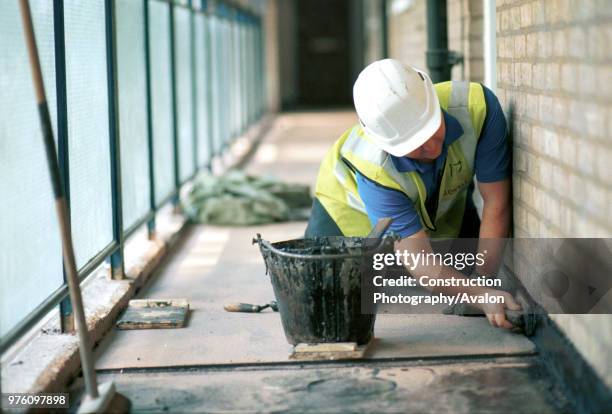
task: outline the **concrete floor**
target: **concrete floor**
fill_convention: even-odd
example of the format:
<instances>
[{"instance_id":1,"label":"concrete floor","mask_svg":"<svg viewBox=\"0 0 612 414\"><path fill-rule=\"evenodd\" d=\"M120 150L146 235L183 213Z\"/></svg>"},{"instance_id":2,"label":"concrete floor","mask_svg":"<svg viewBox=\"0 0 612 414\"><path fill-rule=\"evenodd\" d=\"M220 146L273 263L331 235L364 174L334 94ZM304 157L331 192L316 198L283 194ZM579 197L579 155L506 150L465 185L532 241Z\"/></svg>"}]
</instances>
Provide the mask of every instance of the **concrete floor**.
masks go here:
<instances>
[{"instance_id":1,"label":"concrete floor","mask_svg":"<svg viewBox=\"0 0 612 414\"><path fill-rule=\"evenodd\" d=\"M257 247L250 242L258 232L266 239L276 241L301 237L306 223L287 223L245 228L198 226L191 227L177 250L163 266L140 296L151 298L188 298L192 311L185 329L167 330L115 331L98 348L96 365L103 379L113 378L121 392L131 398L136 409L147 411L235 412L304 411L418 412L427 411L472 412L551 412L567 410L567 402L539 365L534 345L523 336L490 327L484 318L468 318L440 315L378 315L375 332L376 338L362 362L323 364L292 362L288 360L290 348L284 337L278 314L267 311L260 314L226 313L222 304L230 302L265 303L273 298L273 292ZM273 174L288 181L314 184L319 163L329 146L356 119L350 112L284 114L279 117L246 169L255 174Z\"/></svg>"}]
</instances>

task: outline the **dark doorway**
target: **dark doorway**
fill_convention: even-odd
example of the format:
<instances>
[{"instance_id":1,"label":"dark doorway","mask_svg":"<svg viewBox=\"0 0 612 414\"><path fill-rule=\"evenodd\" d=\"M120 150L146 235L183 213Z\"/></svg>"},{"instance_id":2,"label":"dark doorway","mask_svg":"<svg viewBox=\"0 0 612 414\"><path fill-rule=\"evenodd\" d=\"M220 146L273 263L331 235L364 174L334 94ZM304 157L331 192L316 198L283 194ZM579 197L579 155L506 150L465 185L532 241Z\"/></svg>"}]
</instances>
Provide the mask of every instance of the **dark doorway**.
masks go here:
<instances>
[{"instance_id":1,"label":"dark doorway","mask_svg":"<svg viewBox=\"0 0 612 414\"><path fill-rule=\"evenodd\" d=\"M350 36L351 0L297 0L297 29L298 66L297 70L298 86L298 106L342 106L351 104L351 53Z\"/></svg>"}]
</instances>

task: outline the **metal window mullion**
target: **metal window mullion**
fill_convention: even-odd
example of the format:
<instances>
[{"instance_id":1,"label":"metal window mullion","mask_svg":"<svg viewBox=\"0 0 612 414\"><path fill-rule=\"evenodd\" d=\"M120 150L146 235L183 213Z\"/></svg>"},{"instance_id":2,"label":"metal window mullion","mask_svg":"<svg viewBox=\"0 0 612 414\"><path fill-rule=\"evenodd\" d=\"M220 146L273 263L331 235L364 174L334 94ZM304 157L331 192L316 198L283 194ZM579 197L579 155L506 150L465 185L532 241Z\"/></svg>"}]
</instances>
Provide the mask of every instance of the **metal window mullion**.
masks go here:
<instances>
[{"instance_id":1,"label":"metal window mullion","mask_svg":"<svg viewBox=\"0 0 612 414\"><path fill-rule=\"evenodd\" d=\"M246 23L243 15L241 27L241 48L242 68L243 66L242 75L242 120L241 118L243 132L248 129L248 89L247 91L248 83L248 75L247 54L248 44L247 46L246 27Z\"/></svg>"},{"instance_id":2,"label":"metal window mullion","mask_svg":"<svg viewBox=\"0 0 612 414\"><path fill-rule=\"evenodd\" d=\"M208 168L212 170L212 159L215 153L213 134L214 131L212 123L213 123L212 108L213 103L212 100L213 97L212 92L212 67L211 63L212 59L212 48L210 24L210 16L207 15L204 22L204 29L205 39L204 43L205 47L205 66L206 70L205 77L206 102L207 122L207 143L209 148L208 161Z\"/></svg>"},{"instance_id":3,"label":"metal window mullion","mask_svg":"<svg viewBox=\"0 0 612 414\"><path fill-rule=\"evenodd\" d=\"M260 116L260 103L261 93L260 89L261 75L261 70L260 63L261 65L260 32L260 26L258 20L255 26L255 40L256 62L255 66L256 70L256 77L255 100L256 104L255 117L257 121Z\"/></svg>"},{"instance_id":4,"label":"metal window mullion","mask_svg":"<svg viewBox=\"0 0 612 414\"><path fill-rule=\"evenodd\" d=\"M262 38L263 34L261 22L261 19L258 19L257 32L257 41L258 45L257 49L258 55L258 84L258 91L257 95L258 101L258 109L257 118L260 119L263 114L263 45Z\"/></svg>"},{"instance_id":5,"label":"metal window mullion","mask_svg":"<svg viewBox=\"0 0 612 414\"><path fill-rule=\"evenodd\" d=\"M57 123L58 133L57 139L58 153L58 161L60 169L60 175L64 188L66 203L70 212L69 156L68 139L67 110L66 71L63 0L58 0L54 2L54 41L56 84ZM59 302L60 322L61 332L75 332L74 316L70 299L67 295ZM64 264L62 260L63 286L67 286L66 272Z\"/></svg>"},{"instance_id":6,"label":"metal window mullion","mask_svg":"<svg viewBox=\"0 0 612 414\"><path fill-rule=\"evenodd\" d=\"M224 111L225 126L224 141L225 147L226 149L231 140L231 120L232 116L231 105L231 65L230 54L231 46L229 34L229 27L228 12L226 12L223 21L223 43L224 81L225 100Z\"/></svg>"},{"instance_id":7,"label":"metal window mullion","mask_svg":"<svg viewBox=\"0 0 612 414\"><path fill-rule=\"evenodd\" d=\"M251 72L250 74L251 80L251 85L249 93L250 95L249 122L249 124L253 124L255 120L255 91L257 79L256 78L256 50L255 40L254 25L252 21L249 26L250 58L249 56Z\"/></svg>"},{"instance_id":8,"label":"metal window mullion","mask_svg":"<svg viewBox=\"0 0 612 414\"><path fill-rule=\"evenodd\" d=\"M177 113L177 96L176 73L176 68L174 20L174 6L171 2L169 5L170 9L169 29L170 43L170 54L171 66L170 70L171 74L171 93L172 107L173 129L173 139L175 187L176 194L174 196L172 202L176 210L179 204L180 177L179 172L179 153Z\"/></svg>"},{"instance_id":9,"label":"metal window mullion","mask_svg":"<svg viewBox=\"0 0 612 414\"><path fill-rule=\"evenodd\" d=\"M119 249L110 256L111 274L111 279L124 279L124 248L122 204L121 166L119 124L116 53L115 0L105 0L106 39L107 57L107 73L109 112L110 165L111 177L112 210L113 226L113 240L119 245Z\"/></svg>"},{"instance_id":10,"label":"metal window mullion","mask_svg":"<svg viewBox=\"0 0 612 414\"><path fill-rule=\"evenodd\" d=\"M235 102L236 114L235 125L236 133L239 137L242 133L241 126L241 108L240 103L241 87L242 87L240 78L241 70L240 48L239 25L239 16L238 11L235 15L233 23L234 49L235 70L234 79L236 91L235 96Z\"/></svg>"},{"instance_id":11,"label":"metal window mullion","mask_svg":"<svg viewBox=\"0 0 612 414\"><path fill-rule=\"evenodd\" d=\"M195 13L193 7L188 8L190 14L189 19L190 54L191 80L191 103L192 120L193 164L193 174L196 175L199 169L198 156L198 150L199 146L198 139L198 125L197 102L196 73L195 48Z\"/></svg>"},{"instance_id":12,"label":"metal window mullion","mask_svg":"<svg viewBox=\"0 0 612 414\"><path fill-rule=\"evenodd\" d=\"M156 196L155 191L154 156L153 130L152 107L151 76L150 46L149 31L149 0L140 0L144 2L144 12L145 66L146 92L147 130L147 145L149 165L149 186L150 194L149 203L150 211L154 213L157 211L155 199ZM156 235L156 215L152 214L151 218L147 222L147 233L150 240L155 239Z\"/></svg>"},{"instance_id":13,"label":"metal window mullion","mask_svg":"<svg viewBox=\"0 0 612 414\"><path fill-rule=\"evenodd\" d=\"M233 121L233 132L235 137L240 136L240 115L239 96L240 92L239 71L239 53L237 29L238 25L237 16L237 11L233 12L231 24L232 46L232 63L233 61L232 69L233 99L232 109L234 114Z\"/></svg>"},{"instance_id":14,"label":"metal window mullion","mask_svg":"<svg viewBox=\"0 0 612 414\"><path fill-rule=\"evenodd\" d=\"M240 113L238 121L238 127L240 134L244 134L243 113L243 102L244 88L243 75L244 71L243 50L242 27L242 16L243 15L239 14L237 19L236 26L237 39L238 73L238 83L239 85L238 102Z\"/></svg>"},{"instance_id":15,"label":"metal window mullion","mask_svg":"<svg viewBox=\"0 0 612 414\"><path fill-rule=\"evenodd\" d=\"M210 99L211 104L209 108L211 123L211 144L213 149L212 156L213 158L218 156L217 142L218 138L217 124L218 120L217 93L217 60L216 56L217 54L216 17L212 13L209 17L208 25L209 41L210 46L209 51L209 63L210 73L209 77Z\"/></svg>"},{"instance_id":16,"label":"metal window mullion","mask_svg":"<svg viewBox=\"0 0 612 414\"><path fill-rule=\"evenodd\" d=\"M198 126L198 131L197 138L199 151L198 152L198 172L204 169L208 169L208 156L209 150L207 138L208 136L208 116L206 70L206 19L202 9L194 10L194 59L195 63L194 67L195 81L197 88L196 95L197 103L196 110ZM202 153L207 155L201 158Z\"/></svg>"},{"instance_id":17,"label":"metal window mullion","mask_svg":"<svg viewBox=\"0 0 612 414\"><path fill-rule=\"evenodd\" d=\"M226 44L224 49L226 57L226 73L227 109L227 142L229 146L233 139L233 121L234 117L233 104L233 87L232 80L233 74L232 49L231 26L231 10L225 18L225 38Z\"/></svg>"},{"instance_id":18,"label":"metal window mullion","mask_svg":"<svg viewBox=\"0 0 612 414\"><path fill-rule=\"evenodd\" d=\"M229 81L230 75L229 55L228 51L230 46L228 40L228 26L227 17L224 17L222 29L223 37L223 46L222 51L223 55L223 67L224 103L223 107L224 111L224 148L227 148L230 138L230 112L231 98Z\"/></svg>"},{"instance_id":19,"label":"metal window mullion","mask_svg":"<svg viewBox=\"0 0 612 414\"><path fill-rule=\"evenodd\" d=\"M241 77L241 67L240 44L240 37L239 32L240 24L238 11L235 15L233 23L234 49L235 70L234 74L235 90L235 104L236 112L235 125L236 135L239 136L242 134L241 122L242 112L241 104L240 103L242 90Z\"/></svg>"},{"instance_id":20,"label":"metal window mullion","mask_svg":"<svg viewBox=\"0 0 612 414\"><path fill-rule=\"evenodd\" d=\"M223 82L223 73L222 50L223 45L222 30L222 25L221 18L217 16L216 23L216 77L215 84L216 82L217 128L217 139L218 137L217 148L218 154L221 155L223 150Z\"/></svg>"},{"instance_id":21,"label":"metal window mullion","mask_svg":"<svg viewBox=\"0 0 612 414\"><path fill-rule=\"evenodd\" d=\"M226 135L225 140L226 148L230 145L232 137L231 125L232 121L232 102L231 67L231 47L230 26L230 22L227 14L225 18L224 35L224 46L225 76L226 106L225 105L226 118Z\"/></svg>"},{"instance_id":22,"label":"metal window mullion","mask_svg":"<svg viewBox=\"0 0 612 414\"><path fill-rule=\"evenodd\" d=\"M220 39L220 68L221 100L221 104L220 113L222 118L221 129L221 151L224 152L227 142L227 124L228 126L227 117L227 86L226 81L227 75L226 52L227 45L226 44L226 40L225 21L223 17L220 17L219 21L220 23L219 27Z\"/></svg>"},{"instance_id":23,"label":"metal window mullion","mask_svg":"<svg viewBox=\"0 0 612 414\"><path fill-rule=\"evenodd\" d=\"M247 58L248 50L248 45L246 35L246 19L243 13L241 21L240 33L241 43L241 53L242 79L242 126L243 130L246 130L248 125L247 119L248 107L247 103L248 95L248 62Z\"/></svg>"},{"instance_id":24,"label":"metal window mullion","mask_svg":"<svg viewBox=\"0 0 612 414\"><path fill-rule=\"evenodd\" d=\"M259 119L263 116L265 112L266 92L265 61L265 36L263 23L260 16L259 25L259 41L260 63L259 67L260 71L260 82L259 86L260 92L260 110Z\"/></svg>"},{"instance_id":25,"label":"metal window mullion","mask_svg":"<svg viewBox=\"0 0 612 414\"><path fill-rule=\"evenodd\" d=\"M224 127L225 122L224 117L225 113L224 108L224 88L223 77L224 79L223 50L224 43L223 34L223 19L221 14L215 9L216 15L216 60L217 70L216 83L217 91L216 95L217 99L218 135L218 144L217 149L220 156L223 154L225 140L224 131Z\"/></svg>"},{"instance_id":26,"label":"metal window mullion","mask_svg":"<svg viewBox=\"0 0 612 414\"><path fill-rule=\"evenodd\" d=\"M251 52L252 69L253 67L251 77L252 77L251 100L251 110L250 123L254 124L256 120L256 98L257 76L257 71L256 66L257 62L256 41L255 27L255 23L253 21L250 27L252 54Z\"/></svg>"},{"instance_id":27,"label":"metal window mullion","mask_svg":"<svg viewBox=\"0 0 612 414\"><path fill-rule=\"evenodd\" d=\"M250 52L249 50L250 48L248 34L248 21L245 16L245 20L243 24L243 31L244 53L244 64L246 69L244 74L245 80L245 87L244 92L245 96L244 101L245 109L245 113L244 118L245 128L249 128L249 100L250 78L250 71L247 69L251 67L250 66L249 56Z\"/></svg>"},{"instance_id":28,"label":"metal window mullion","mask_svg":"<svg viewBox=\"0 0 612 414\"><path fill-rule=\"evenodd\" d=\"M256 20L253 27L253 31L254 41L253 39L254 47L254 69L255 67L254 75L255 79L254 96L254 122L256 122L258 117L258 92L259 70L259 53L258 32L257 23Z\"/></svg>"},{"instance_id":29,"label":"metal window mullion","mask_svg":"<svg viewBox=\"0 0 612 414\"><path fill-rule=\"evenodd\" d=\"M233 142L237 135L235 126L236 122L235 99L236 88L235 79L235 70L234 47L233 24L233 10L229 16L227 22L227 29L228 45L227 49L228 59L228 89L230 101L229 110L230 123L229 121L230 129L230 142Z\"/></svg>"}]
</instances>

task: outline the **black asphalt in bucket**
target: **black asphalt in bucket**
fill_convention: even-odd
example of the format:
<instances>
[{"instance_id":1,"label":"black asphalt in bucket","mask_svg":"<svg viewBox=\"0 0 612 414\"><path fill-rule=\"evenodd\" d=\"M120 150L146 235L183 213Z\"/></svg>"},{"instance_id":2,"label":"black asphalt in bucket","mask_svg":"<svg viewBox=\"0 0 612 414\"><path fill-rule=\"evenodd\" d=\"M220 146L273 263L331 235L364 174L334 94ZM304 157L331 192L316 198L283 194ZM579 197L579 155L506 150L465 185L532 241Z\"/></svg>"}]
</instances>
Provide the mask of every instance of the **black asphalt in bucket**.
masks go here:
<instances>
[{"instance_id":1,"label":"black asphalt in bucket","mask_svg":"<svg viewBox=\"0 0 612 414\"><path fill-rule=\"evenodd\" d=\"M373 338L375 314L361 314L361 267L364 263L364 257L371 256L371 252L380 250L386 243L368 238L325 237L306 239L299 239L270 243L264 240L259 236L253 241L258 243L269 273L281 316L282 325L288 342L293 345L301 343L352 342L365 345Z\"/></svg>"}]
</instances>

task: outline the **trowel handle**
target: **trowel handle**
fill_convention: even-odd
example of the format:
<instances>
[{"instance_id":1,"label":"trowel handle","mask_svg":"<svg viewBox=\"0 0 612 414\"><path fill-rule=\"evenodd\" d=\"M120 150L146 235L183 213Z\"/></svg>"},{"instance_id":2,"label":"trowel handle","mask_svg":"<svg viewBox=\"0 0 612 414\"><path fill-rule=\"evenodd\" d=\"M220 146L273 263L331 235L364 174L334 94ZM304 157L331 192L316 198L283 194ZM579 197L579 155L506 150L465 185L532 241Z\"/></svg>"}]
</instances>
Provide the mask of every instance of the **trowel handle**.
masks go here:
<instances>
[{"instance_id":1,"label":"trowel handle","mask_svg":"<svg viewBox=\"0 0 612 414\"><path fill-rule=\"evenodd\" d=\"M224 309L229 312L257 313L266 308L270 305L258 305L243 303L231 303L224 305Z\"/></svg>"}]
</instances>

